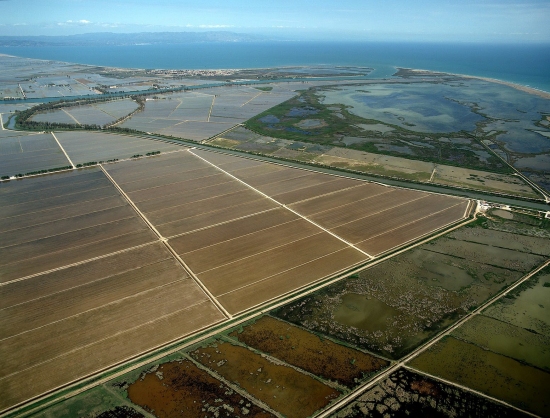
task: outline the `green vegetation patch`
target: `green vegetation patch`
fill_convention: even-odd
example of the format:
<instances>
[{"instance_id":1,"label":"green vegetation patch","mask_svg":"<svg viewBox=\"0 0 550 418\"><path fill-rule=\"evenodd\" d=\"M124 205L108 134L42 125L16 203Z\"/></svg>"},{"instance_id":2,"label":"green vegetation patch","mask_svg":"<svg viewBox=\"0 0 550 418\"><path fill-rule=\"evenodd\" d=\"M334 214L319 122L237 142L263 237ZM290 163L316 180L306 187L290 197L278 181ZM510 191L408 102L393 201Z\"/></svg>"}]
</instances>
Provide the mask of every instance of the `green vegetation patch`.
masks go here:
<instances>
[{"instance_id":1,"label":"green vegetation patch","mask_svg":"<svg viewBox=\"0 0 550 418\"><path fill-rule=\"evenodd\" d=\"M291 99L260 114L246 122L245 126L258 134L275 138L337 146L368 152L431 162L503 173L511 173L511 169L497 157L485 149L472 132L461 131L441 134L425 132L416 132L397 125L359 116L351 111L351 106L344 104L323 104L323 93L337 88L325 87L323 88L312 88ZM357 92L362 92L366 86L356 85Z\"/></svg>"},{"instance_id":2,"label":"green vegetation patch","mask_svg":"<svg viewBox=\"0 0 550 418\"><path fill-rule=\"evenodd\" d=\"M516 360L456 339L452 337L447 337L410 362L410 366L419 370L477 390L521 408L540 415L547 416L550 409L550 398L541 395L550 387L550 374L539 369L522 363Z\"/></svg>"},{"instance_id":3,"label":"green vegetation patch","mask_svg":"<svg viewBox=\"0 0 550 418\"><path fill-rule=\"evenodd\" d=\"M277 317L302 326L314 332L325 334L381 355L396 359L404 355L520 278L524 274L544 262L544 256L529 253L538 249L538 238L534 238L531 244L527 236L520 242L514 242L514 234L485 229L483 223L479 222L394 257L386 261L280 308L274 313ZM507 241L513 242L513 249L498 247Z\"/></svg>"}]
</instances>

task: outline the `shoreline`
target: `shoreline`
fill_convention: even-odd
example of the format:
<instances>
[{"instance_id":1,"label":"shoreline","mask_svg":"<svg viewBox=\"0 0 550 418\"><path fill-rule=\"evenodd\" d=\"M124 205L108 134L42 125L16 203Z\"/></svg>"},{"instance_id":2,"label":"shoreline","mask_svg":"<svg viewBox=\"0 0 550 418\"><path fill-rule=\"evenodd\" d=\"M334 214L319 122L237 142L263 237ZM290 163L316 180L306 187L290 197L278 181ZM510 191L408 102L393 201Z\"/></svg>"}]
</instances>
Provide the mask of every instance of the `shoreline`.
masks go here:
<instances>
[{"instance_id":1,"label":"shoreline","mask_svg":"<svg viewBox=\"0 0 550 418\"><path fill-rule=\"evenodd\" d=\"M206 72L213 71L234 71L236 72L246 70L274 70L298 68L317 68L322 67L345 68L357 68L368 69L371 73L376 71L376 67L370 66L337 65L327 64L305 65L289 65L273 67L263 67L212 69L189 70L183 68L174 70L158 68L148 70L139 68L123 67L116 67L77 63L73 62L26 57L0 53L0 58L4 57L26 59L48 62L54 62L72 65L77 65L90 68L101 68L122 71L200 71ZM508 81L495 78L465 74L447 72L425 69L393 66L397 71L402 70L406 70L415 73L422 73L433 76L443 76L448 75L458 77L481 80L507 86L526 93L535 95L545 99L550 99L550 92L537 88ZM371 78L371 80L384 80L384 78ZM304 76L313 79L317 76Z\"/></svg>"},{"instance_id":2,"label":"shoreline","mask_svg":"<svg viewBox=\"0 0 550 418\"><path fill-rule=\"evenodd\" d=\"M415 73L413 72L423 73L427 75L437 76L448 75L465 78L474 79L505 85L530 94L533 94L546 99L550 99L550 92L540 89L512 82L494 78L473 75L467 74L451 73L425 69L412 68L400 67L395 67L399 70L406 70Z\"/></svg>"}]
</instances>

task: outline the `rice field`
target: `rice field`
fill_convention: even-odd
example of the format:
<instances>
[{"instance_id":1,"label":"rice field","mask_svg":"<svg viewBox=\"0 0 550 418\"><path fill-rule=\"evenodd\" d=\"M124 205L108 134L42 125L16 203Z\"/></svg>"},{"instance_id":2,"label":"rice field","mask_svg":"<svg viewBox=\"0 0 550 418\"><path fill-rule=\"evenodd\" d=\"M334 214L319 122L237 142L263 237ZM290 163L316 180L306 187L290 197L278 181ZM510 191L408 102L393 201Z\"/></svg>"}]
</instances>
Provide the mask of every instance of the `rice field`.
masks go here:
<instances>
[{"instance_id":1,"label":"rice field","mask_svg":"<svg viewBox=\"0 0 550 418\"><path fill-rule=\"evenodd\" d=\"M126 159L136 155L144 155L153 151L168 152L177 151L183 149L180 145L157 141L139 137L116 134L112 134L96 132L76 131L71 132L59 132L55 134L61 145L70 157L74 164L83 164L89 162L107 161L117 159Z\"/></svg>"},{"instance_id":2,"label":"rice field","mask_svg":"<svg viewBox=\"0 0 550 418\"><path fill-rule=\"evenodd\" d=\"M0 176L15 176L19 174L25 175L26 173L69 166L70 164L55 140L51 134L23 134L17 131L17 135L5 136L0 137ZM12 132L10 131L0 131L3 132Z\"/></svg>"},{"instance_id":3,"label":"rice field","mask_svg":"<svg viewBox=\"0 0 550 418\"><path fill-rule=\"evenodd\" d=\"M192 92L158 95L153 99L146 102L144 111L137 113L121 125L122 127L195 141L202 141L217 135L241 123L271 107L284 101L293 96L293 92L286 91L280 92L265 92L249 88L239 88L227 86L213 88L201 89L201 92Z\"/></svg>"},{"instance_id":4,"label":"rice field","mask_svg":"<svg viewBox=\"0 0 550 418\"><path fill-rule=\"evenodd\" d=\"M125 116L131 113L138 108L138 104L134 101L130 99L123 99L114 101L96 103L88 105L65 107L51 111L37 114L32 117L30 121L57 123L75 125L92 125L103 126L112 123Z\"/></svg>"}]
</instances>

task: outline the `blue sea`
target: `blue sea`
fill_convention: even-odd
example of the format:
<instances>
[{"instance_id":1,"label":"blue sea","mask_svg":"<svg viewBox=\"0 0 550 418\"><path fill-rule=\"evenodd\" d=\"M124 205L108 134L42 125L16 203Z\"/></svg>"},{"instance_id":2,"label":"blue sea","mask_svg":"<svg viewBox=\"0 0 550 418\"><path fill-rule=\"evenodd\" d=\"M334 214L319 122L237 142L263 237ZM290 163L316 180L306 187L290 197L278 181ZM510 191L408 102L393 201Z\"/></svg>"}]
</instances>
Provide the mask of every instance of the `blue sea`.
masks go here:
<instances>
[{"instance_id":1,"label":"blue sea","mask_svg":"<svg viewBox=\"0 0 550 418\"><path fill-rule=\"evenodd\" d=\"M489 77L529 86L550 92L550 44L522 44L506 45L502 44L450 43L322 42L257 42L253 43L200 43L181 45L149 45L74 47L0 47L0 53L26 57L95 65L131 68L194 69L257 68L327 64L325 65L367 66L376 68L371 77L381 78L391 76L395 71L395 67L415 68Z\"/></svg>"}]
</instances>

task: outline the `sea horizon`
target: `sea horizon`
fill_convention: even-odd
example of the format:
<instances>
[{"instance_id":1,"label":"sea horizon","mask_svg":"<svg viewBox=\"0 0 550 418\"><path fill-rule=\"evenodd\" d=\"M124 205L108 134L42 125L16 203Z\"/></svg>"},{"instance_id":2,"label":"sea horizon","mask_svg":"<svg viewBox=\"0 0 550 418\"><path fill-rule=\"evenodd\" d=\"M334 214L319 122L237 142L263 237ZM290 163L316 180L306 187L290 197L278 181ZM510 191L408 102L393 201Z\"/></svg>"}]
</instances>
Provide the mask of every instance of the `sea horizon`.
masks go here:
<instances>
[{"instance_id":1,"label":"sea horizon","mask_svg":"<svg viewBox=\"0 0 550 418\"><path fill-rule=\"evenodd\" d=\"M390 78L397 67L410 68L492 78L550 92L550 44L497 44L451 43L383 42L354 42L300 41L292 42L268 41L264 42L225 42L112 46L38 46L0 47L0 53L21 57L59 61L97 66L144 69L235 69L325 65L371 67L375 69L368 78Z\"/></svg>"}]
</instances>

